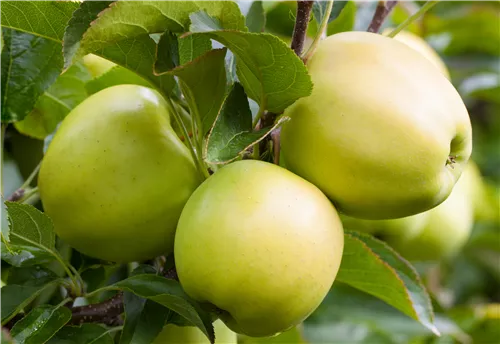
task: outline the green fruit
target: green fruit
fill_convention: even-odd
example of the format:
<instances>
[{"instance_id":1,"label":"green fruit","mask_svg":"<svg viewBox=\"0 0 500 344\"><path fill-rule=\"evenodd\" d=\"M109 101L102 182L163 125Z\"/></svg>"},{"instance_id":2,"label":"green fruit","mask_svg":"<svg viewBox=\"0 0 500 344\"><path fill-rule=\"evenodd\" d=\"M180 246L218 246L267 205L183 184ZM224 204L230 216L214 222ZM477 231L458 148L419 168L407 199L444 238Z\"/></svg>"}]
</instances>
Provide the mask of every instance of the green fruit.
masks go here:
<instances>
[{"instance_id":1,"label":"green fruit","mask_svg":"<svg viewBox=\"0 0 500 344\"><path fill-rule=\"evenodd\" d=\"M409 260L422 261L433 261L454 256L458 253L468 239L470 235L473 225L473 209L470 197L470 187L466 178L460 178L449 197L441 204L428 212L428 222L421 232L412 238L394 238L394 240L388 239L388 243Z\"/></svg>"},{"instance_id":2,"label":"green fruit","mask_svg":"<svg viewBox=\"0 0 500 344\"><path fill-rule=\"evenodd\" d=\"M116 66L116 64L106 59L100 57L93 54L89 54L83 57L83 63L93 78L96 78L104 74L114 67Z\"/></svg>"},{"instance_id":3,"label":"green fruit","mask_svg":"<svg viewBox=\"0 0 500 344\"><path fill-rule=\"evenodd\" d=\"M307 342L303 337L302 333L301 326L298 326L291 329L276 336L271 337L257 338L240 335L238 342L240 344L306 344Z\"/></svg>"},{"instance_id":4,"label":"green fruit","mask_svg":"<svg viewBox=\"0 0 500 344\"><path fill-rule=\"evenodd\" d=\"M87 255L106 260L120 262L139 261L172 252L175 228L182 209L191 194L201 182L190 153L174 133L168 121L169 116L165 102L157 92L145 87L132 85L121 85L108 88L91 96L79 105L65 118L50 145L42 163L39 178L40 195L46 212L53 220L56 233L68 244Z\"/></svg>"},{"instance_id":5,"label":"green fruit","mask_svg":"<svg viewBox=\"0 0 500 344\"><path fill-rule=\"evenodd\" d=\"M404 44L381 35L364 32L346 32L330 36L321 42L307 65L314 84L312 94L297 101L284 112L292 119L283 125L281 138L282 150L287 168L319 187L334 203L339 210L349 216L368 219L386 219L410 216L433 208L447 198L465 166L472 148L470 119L464 104L454 87L427 59Z\"/></svg>"},{"instance_id":6,"label":"green fruit","mask_svg":"<svg viewBox=\"0 0 500 344\"><path fill-rule=\"evenodd\" d=\"M159 335L154 340L153 344L209 344L210 342L200 329L190 326L179 326L172 324L167 324ZM237 335L229 329L227 327L221 320L217 320L213 323L215 334L215 344L237 344Z\"/></svg>"},{"instance_id":7,"label":"green fruit","mask_svg":"<svg viewBox=\"0 0 500 344\"><path fill-rule=\"evenodd\" d=\"M212 304L220 309L219 317L235 332L256 337L271 336L297 325L316 309L328 292L335 278L341 261L343 246L343 230L336 211L327 198L313 185L279 166L260 161L244 160L225 166L204 182L192 195L181 214L175 240L175 259L178 276L185 291L195 300Z\"/></svg>"},{"instance_id":8,"label":"green fruit","mask_svg":"<svg viewBox=\"0 0 500 344\"><path fill-rule=\"evenodd\" d=\"M394 39L403 43L410 47L421 54L429 60L447 79L450 79L450 75L448 70L444 62L433 48L422 38L408 31L402 31L397 34ZM387 28L380 34L387 35L393 31L393 28Z\"/></svg>"}]
</instances>

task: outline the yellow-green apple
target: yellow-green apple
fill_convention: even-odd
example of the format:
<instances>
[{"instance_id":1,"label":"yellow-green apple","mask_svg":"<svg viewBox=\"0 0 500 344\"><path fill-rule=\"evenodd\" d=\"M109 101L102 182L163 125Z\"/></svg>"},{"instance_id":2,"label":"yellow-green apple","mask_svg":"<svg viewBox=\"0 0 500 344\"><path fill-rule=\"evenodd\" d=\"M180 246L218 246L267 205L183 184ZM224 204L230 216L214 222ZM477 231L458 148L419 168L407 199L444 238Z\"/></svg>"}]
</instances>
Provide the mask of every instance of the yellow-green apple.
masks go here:
<instances>
[{"instance_id":1,"label":"yellow-green apple","mask_svg":"<svg viewBox=\"0 0 500 344\"><path fill-rule=\"evenodd\" d=\"M283 168L266 162L251 160L243 160L225 166L209 178L193 193L182 212L175 238L175 261L180 282L187 294L201 303L206 303L218 308L219 316L232 331L255 337L271 336L289 329L303 321L322 301L331 287L339 268L343 249L343 229L335 208L317 187Z\"/></svg>"},{"instance_id":2,"label":"yellow-green apple","mask_svg":"<svg viewBox=\"0 0 500 344\"><path fill-rule=\"evenodd\" d=\"M53 221L56 233L68 244L87 255L106 260L118 262L138 261L169 253L173 250L174 234L181 211L191 194L201 182L200 178L190 153L171 128L166 103L159 93L149 88L133 85L120 85L105 89L89 97L69 113L56 133L43 160L38 180L41 199L46 212Z\"/></svg>"},{"instance_id":3,"label":"yellow-green apple","mask_svg":"<svg viewBox=\"0 0 500 344\"><path fill-rule=\"evenodd\" d=\"M451 83L425 57L401 42L378 34L363 32L345 32L330 36L323 40L307 64L314 86L312 94L295 102L284 113L292 118L284 124L281 135L282 151L287 168L319 187L332 201L339 211L356 218L375 219L401 218L423 212L436 206L447 198L465 166L472 150L472 134L470 120L464 103Z\"/></svg>"},{"instance_id":4,"label":"yellow-green apple","mask_svg":"<svg viewBox=\"0 0 500 344\"><path fill-rule=\"evenodd\" d=\"M443 61L439 55L424 39L417 35L408 31L401 31L393 38L407 45L421 54L429 60L446 78L450 79L450 75L448 69ZM394 30L391 28L386 28L382 33L382 35L387 35Z\"/></svg>"},{"instance_id":5,"label":"yellow-green apple","mask_svg":"<svg viewBox=\"0 0 500 344\"><path fill-rule=\"evenodd\" d=\"M111 69L116 66L116 64L108 60L93 54L88 54L83 57L83 63L93 78L97 78L107 72Z\"/></svg>"},{"instance_id":6,"label":"yellow-green apple","mask_svg":"<svg viewBox=\"0 0 500 344\"><path fill-rule=\"evenodd\" d=\"M470 196L470 188L467 178L463 178L466 174L465 172L457 183L449 197L442 203L428 212L428 221L422 231L412 238L387 238L388 243L409 260L422 261L432 261L449 258L457 254L469 238L473 225L473 208Z\"/></svg>"},{"instance_id":7,"label":"yellow-green apple","mask_svg":"<svg viewBox=\"0 0 500 344\"><path fill-rule=\"evenodd\" d=\"M190 326L178 326L174 324L167 324L155 339L153 343L154 344L210 344L210 342L200 329ZM237 334L232 331L219 319L213 323L215 334L215 344L237 344Z\"/></svg>"}]
</instances>

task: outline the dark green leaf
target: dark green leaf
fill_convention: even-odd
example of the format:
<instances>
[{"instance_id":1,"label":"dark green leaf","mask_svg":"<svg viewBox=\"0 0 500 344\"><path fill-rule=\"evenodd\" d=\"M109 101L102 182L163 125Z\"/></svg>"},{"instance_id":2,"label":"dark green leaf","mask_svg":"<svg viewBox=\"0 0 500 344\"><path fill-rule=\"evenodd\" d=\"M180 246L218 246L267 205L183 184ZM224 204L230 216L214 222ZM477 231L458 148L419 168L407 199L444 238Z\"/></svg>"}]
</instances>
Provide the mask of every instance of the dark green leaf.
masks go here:
<instances>
[{"instance_id":1,"label":"dark green leaf","mask_svg":"<svg viewBox=\"0 0 500 344\"><path fill-rule=\"evenodd\" d=\"M435 333L439 333L434 323L434 316L430 299L415 269L405 260L385 243L366 234L347 231L344 236L345 243L342 263L336 280L347 284L381 299L422 324Z\"/></svg>"},{"instance_id":2,"label":"dark green leaf","mask_svg":"<svg viewBox=\"0 0 500 344\"><path fill-rule=\"evenodd\" d=\"M85 88L85 83L90 79L90 75L85 67L80 62L70 67L65 73L61 74L45 93L40 96L33 110L21 121L15 123L16 129L25 135L39 139L43 139L55 130L58 123L62 121L68 113L88 96L87 92Z\"/></svg>"},{"instance_id":3,"label":"dark green leaf","mask_svg":"<svg viewBox=\"0 0 500 344\"><path fill-rule=\"evenodd\" d=\"M131 292L136 295L156 302L180 315L187 320L193 325L197 327L209 338L212 343L214 342L214 333L211 318L209 314L201 310L197 304L187 296L178 282L174 280L151 274L143 274L130 277L104 288L110 290L122 290Z\"/></svg>"},{"instance_id":4,"label":"dark green leaf","mask_svg":"<svg viewBox=\"0 0 500 344\"><path fill-rule=\"evenodd\" d=\"M225 30L217 32L217 27L213 27L211 31L205 31L196 35L204 34L228 47L237 56L237 75L246 92L250 97L270 111L279 113L298 99L309 95L312 89L312 83L306 68L300 59L285 43L275 36L267 33L253 33ZM192 15L193 22L197 17Z\"/></svg>"},{"instance_id":5,"label":"dark green leaf","mask_svg":"<svg viewBox=\"0 0 500 344\"><path fill-rule=\"evenodd\" d=\"M344 5L335 18L332 21L332 16L329 18L331 19L327 27L327 36L337 33L348 31L352 31L354 27L355 23L357 7L355 1L343 1ZM336 2L334 4L334 11L335 7Z\"/></svg>"},{"instance_id":6,"label":"dark green leaf","mask_svg":"<svg viewBox=\"0 0 500 344\"><path fill-rule=\"evenodd\" d=\"M149 344L153 342L155 338L161 331L167 320L172 312L167 308L153 301L144 299L132 293L126 292L124 294L125 319L124 328L120 340L120 344L127 344L131 343L136 344Z\"/></svg>"},{"instance_id":7,"label":"dark green leaf","mask_svg":"<svg viewBox=\"0 0 500 344\"><path fill-rule=\"evenodd\" d=\"M202 125L202 129L204 133L209 131L216 117L222 103L225 94L226 82L224 59L227 50L223 49L212 50L189 63L174 69L168 73L177 76L180 80L180 85L184 95L190 107L192 115L198 116Z\"/></svg>"},{"instance_id":8,"label":"dark green leaf","mask_svg":"<svg viewBox=\"0 0 500 344\"><path fill-rule=\"evenodd\" d=\"M328 1L314 1L313 8L313 13L318 26L319 26L325 16L326 10L328 6ZM340 14L346 5L347 5L348 1L334 1L332 10L329 17L328 22L329 23L336 19Z\"/></svg>"},{"instance_id":9,"label":"dark green leaf","mask_svg":"<svg viewBox=\"0 0 500 344\"><path fill-rule=\"evenodd\" d=\"M208 37L200 36L196 36L190 35L188 36L179 38L179 48L179 65L183 65L194 60L199 57L203 55L212 49L212 43Z\"/></svg>"},{"instance_id":10,"label":"dark green leaf","mask_svg":"<svg viewBox=\"0 0 500 344\"><path fill-rule=\"evenodd\" d=\"M62 42L65 28L72 14L78 7L78 3L67 1L2 1L1 12L1 25L4 27L17 30L60 43Z\"/></svg>"},{"instance_id":11,"label":"dark green leaf","mask_svg":"<svg viewBox=\"0 0 500 344\"><path fill-rule=\"evenodd\" d=\"M86 90L89 94L93 94L98 92L106 88L117 85L128 84L140 85L148 87L153 88L153 85L148 81L144 79L137 74L123 67L119 66L115 66L105 73L87 82L85 86Z\"/></svg>"},{"instance_id":12,"label":"dark green leaf","mask_svg":"<svg viewBox=\"0 0 500 344\"><path fill-rule=\"evenodd\" d=\"M114 344L114 341L110 334L108 330L101 326L96 324L83 324L80 326L67 326L63 328L52 337L47 344Z\"/></svg>"},{"instance_id":13,"label":"dark green leaf","mask_svg":"<svg viewBox=\"0 0 500 344\"><path fill-rule=\"evenodd\" d=\"M2 27L2 34L5 43L1 54L2 63L1 70L1 116L2 122L13 122L22 120L29 114L40 96L59 76L62 66L61 44L59 42L12 29ZM2 3L2 9L6 5Z\"/></svg>"},{"instance_id":14,"label":"dark green leaf","mask_svg":"<svg viewBox=\"0 0 500 344\"><path fill-rule=\"evenodd\" d=\"M19 245L9 245L7 250L3 242L1 245L1 259L5 261L11 265L15 267L26 267L36 265L44 264L54 260L56 258L52 255L45 250L35 247L31 246Z\"/></svg>"},{"instance_id":15,"label":"dark green leaf","mask_svg":"<svg viewBox=\"0 0 500 344\"><path fill-rule=\"evenodd\" d=\"M250 32L263 32L266 24L266 18L262 3L262 1L253 1L248 12L246 16L246 25Z\"/></svg>"},{"instance_id":16,"label":"dark green leaf","mask_svg":"<svg viewBox=\"0 0 500 344\"><path fill-rule=\"evenodd\" d=\"M63 306L43 305L35 308L22 319L15 324L11 331L11 334L16 342L20 344L36 344L45 343L71 319L72 314L70 309Z\"/></svg>"},{"instance_id":17,"label":"dark green leaf","mask_svg":"<svg viewBox=\"0 0 500 344\"><path fill-rule=\"evenodd\" d=\"M174 68L179 65L179 46L177 36L169 31L165 31L160 37L159 41L157 45L157 49L154 67L155 74L159 74L164 73Z\"/></svg>"}]
</instances>

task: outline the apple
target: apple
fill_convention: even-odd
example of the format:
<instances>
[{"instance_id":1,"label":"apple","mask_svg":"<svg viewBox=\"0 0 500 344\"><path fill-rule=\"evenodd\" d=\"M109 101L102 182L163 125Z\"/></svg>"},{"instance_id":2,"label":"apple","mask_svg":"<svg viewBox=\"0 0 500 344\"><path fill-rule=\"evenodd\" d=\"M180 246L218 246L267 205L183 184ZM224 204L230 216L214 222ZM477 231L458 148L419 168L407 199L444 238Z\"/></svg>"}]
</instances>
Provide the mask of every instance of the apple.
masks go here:
<instances>
[{"instance_id":1,"label":"apple","mask_svg":"<svg viewBox=\"0 0 500 344\"><path fill-rule=\"evenodd\" d=\"M241 344L305 344L308 342L303 338L302 331L302 326L299 325L291 329L276 336L270 337L264 337L258 338L241 335L239 337L238 343Z\"/></svg>"},{"instance_id":2,"label":"apple","mask_svg":"<svg viewBox=\"0 0 500 344\"><path fill-rule=\"evenodd\" d=\"M220 317L233 332L255 337L266 337L285 331L300 323L317 308L330 289L338 271L343 251L343 229L335 208L317 187L279 166L257 160L243 160L226 165L210 177L193 193L182 212L176 232L174 252L177 272L180 282L187 294L197 301L216 307Z\"/></svg>"},{"instance_id":3,"label":"apple","mask_svg":"<svg viewBox=\"0 0 500 344\"><path fill-rule=\"evenodd\" d=\"M135 85L120 85L105 89L89 97L70 112L56 133L43 160L38 180L41 199L46 213L53 221L56 233L67 243L79 251L93 257L116 262L140 261L172 252L175 231L182 208L201 180L190 153L172 130L166 103L159 93L151 89Z\"/></svg>"},{"instance_id":4,"label":"apple","mask_svg":"<svg viewBox=\"0 0 500 344\"><path fill-rule=\"evenodd\" d=\"M174 324L167 324L153 342L153 344L210 344L210 342L200 329L190 326L178 326ZM215 334L215 344L237 344L237 335L229 329L227 327L222 321L218 319L213 323Z\"/></svg>"},{"instance_id":5,"label":"apple","mask_svg":"<svg viewBox=\"0 0 500 344\"><path fill-rule=\"evenodd\" d=\"M425 57L448 79L450 79L450 75L448 70L445 64L437 52L422 38L408 31L401 31L393 38L396 40L405 44L421 54ZM387 35L393 31L393 28L386 28L382 33L382 35Z\"/></svg>"},{"instance_id":6,"label":"apple","mask_svg":"<svg viewBox=\"0 0 500 344\"><path fill-rule=\"evenodd\" d=\"M452 257L457 254L469 238L473 225L473 208L470 196L470 188L465 172L457 183L449 197L441 204L428 212L428 220L422 231L412 238L387 238L388 243L407 259L415 261L435 261Z\"/></svg>"},{"instance_id":7,"label":"apple","mask_svg":"<svg viewBox=\"0 0 500 344\"><path fill-rule=\"evenodd\" d=\"M447 198L466 165L472 149L472 133L470 121L465 105L453 86L426 58L401 42L378 34L363 32L345 32L330 36L320 42L316 51L307 64L314 86L311 96L300 99L285 110L284 114L292 118L282 127L281 142L285 163L288 169L319 187L332 201L338 210L352 217L368 219L386 219L406 217L431 209Z\"/></svg>"},{"instance_id":8,"label":"apple","mask_svg":"<svg viewBox=\"0 0 500 344\"><path fill-rule=\"evenodd\" d=\"M96 78L104 74L114 67L116 66L116 64L108 60L93 54L88 54L83 57L83 63L93 78Z\"/></svg>"}]
</instances>

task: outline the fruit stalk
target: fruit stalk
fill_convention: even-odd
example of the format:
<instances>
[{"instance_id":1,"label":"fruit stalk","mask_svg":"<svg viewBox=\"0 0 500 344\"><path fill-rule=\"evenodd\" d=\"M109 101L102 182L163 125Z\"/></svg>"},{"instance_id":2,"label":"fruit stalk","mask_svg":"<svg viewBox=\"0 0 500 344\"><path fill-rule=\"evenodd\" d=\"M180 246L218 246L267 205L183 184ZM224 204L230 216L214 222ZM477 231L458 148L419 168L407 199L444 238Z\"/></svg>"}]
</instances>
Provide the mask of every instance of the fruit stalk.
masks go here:
<instances>
[{"instance_id":1,"label":"fruit stalk","mask_svg":"<svg viewBox=\"0 0 500 344\"><path fill-rule=\"evenodd\" d=\"M367 30L369 32L378 33L378 32L384 21L388 15L396 5L399 1L379 1L374 15L371 22L368 27Z\"/></svg>"},{"instance_id":2,"label":"fruit stalk","mask_svg":"<svg viewBox=\"0 0 500 344\"><path fill-rule=\"evenodd\" d=\"M440 1L427 1L417 12L410 16L402 23L395 29L390 33L387 36L392 38L394 37L408 26L438 3Z\"/></svg>"},{"instance_id":3,"label":"fruit stalk","mask_svg":"<svg viewBox=\"0 0 500 344\"><path fill-rule=\"evenodd\" d=\"M307 52L302 55L302 59L305 64L309 58L313 55L315 51L317 46L323 37L326 30L333 7L333 0L329 1L328 2L327 7L319 29L314 40L307 50Z\"/></svg>"}]
</instances>

